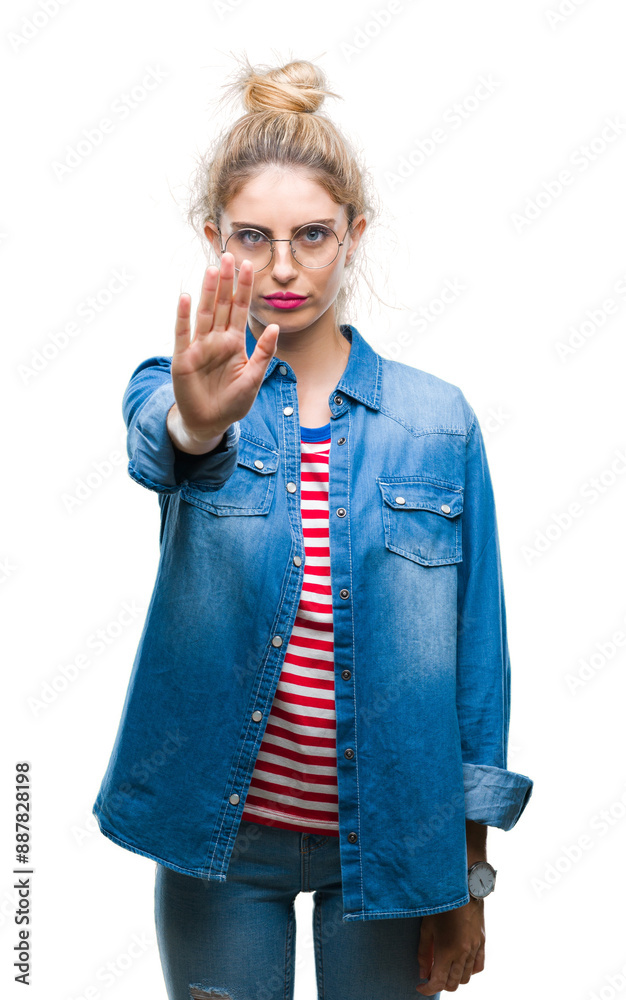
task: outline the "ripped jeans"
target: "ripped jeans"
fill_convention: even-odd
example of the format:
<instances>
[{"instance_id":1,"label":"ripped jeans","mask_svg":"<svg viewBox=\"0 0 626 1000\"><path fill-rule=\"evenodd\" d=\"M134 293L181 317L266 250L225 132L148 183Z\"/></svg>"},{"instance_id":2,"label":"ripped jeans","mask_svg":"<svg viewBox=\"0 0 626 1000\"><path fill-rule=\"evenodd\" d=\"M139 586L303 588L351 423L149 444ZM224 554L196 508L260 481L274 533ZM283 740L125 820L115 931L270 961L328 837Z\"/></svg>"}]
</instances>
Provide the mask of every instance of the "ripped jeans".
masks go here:
<instances>
[{"instance_id":1,"label":"ripped jeans","mask_svg":"<svg viewBox=\"0 0 626 1000\"><path fill-rule=\"evenodd\" d=\"M409 917L343 922L339 838L241 821L225 882L216 882L180 873L157 863L155 883L155 916L158 947L169 1000L294 1000L296 926L294 900L299 892L313 892L313 937L318 1000L419 1000L418 985L427 981L420 977L417 955L422 917ZM440 1000L440 992L430 1000Z\"/></svg>"}]
</instances>

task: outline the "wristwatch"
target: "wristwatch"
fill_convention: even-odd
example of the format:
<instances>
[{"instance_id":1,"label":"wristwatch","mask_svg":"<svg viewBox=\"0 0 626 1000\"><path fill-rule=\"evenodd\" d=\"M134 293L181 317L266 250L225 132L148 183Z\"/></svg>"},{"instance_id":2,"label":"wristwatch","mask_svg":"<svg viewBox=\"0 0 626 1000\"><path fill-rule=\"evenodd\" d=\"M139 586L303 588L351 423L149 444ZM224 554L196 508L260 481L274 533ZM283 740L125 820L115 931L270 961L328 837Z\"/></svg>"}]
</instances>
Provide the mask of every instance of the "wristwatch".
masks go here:
<instances>
[{"instance_id":1,"label":"wristwatch","mask_svg":"<svg viewBox=\"0 0 626 1000\"><path fill-rule=\"evenodd\" d=\"M482 899L488 895L494 890L495 886L496 871L488 861L479 861L471 866L468 870L468 889L471 897L478 899Z\"/></svg>"}]
</instances>

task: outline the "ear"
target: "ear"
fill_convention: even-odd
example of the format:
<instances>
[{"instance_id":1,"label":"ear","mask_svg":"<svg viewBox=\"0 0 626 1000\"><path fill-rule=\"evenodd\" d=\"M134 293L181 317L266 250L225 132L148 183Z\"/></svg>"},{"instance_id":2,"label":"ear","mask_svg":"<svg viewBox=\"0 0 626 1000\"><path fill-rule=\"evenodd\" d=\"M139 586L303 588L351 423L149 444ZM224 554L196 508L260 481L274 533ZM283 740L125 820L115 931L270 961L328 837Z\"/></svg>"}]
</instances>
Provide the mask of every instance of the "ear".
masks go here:
<instances>
[{"instance_id":1,"label":"ear","mask_svg":"<svg viewBox=\"0 0 626 1000\"><path fill-rule=\"evenodd\" d=\"M346 266L350 264L356 251L367 222L365 215L362 213L354 219L351 227L350 240L350 244L346 254L345 262Z\"/></svg>"},{"instance_id":2,"label":"ear","mask_svg":"<svg viewBox=\"0 0 626 1000\"><path fill-rule=\"evenodd\" d=\"M204 232L208 241L210 242L219 258L221 255L222 240L217 226L214 222L207 221L204 227Z\"/></svg>"}]
</instances>

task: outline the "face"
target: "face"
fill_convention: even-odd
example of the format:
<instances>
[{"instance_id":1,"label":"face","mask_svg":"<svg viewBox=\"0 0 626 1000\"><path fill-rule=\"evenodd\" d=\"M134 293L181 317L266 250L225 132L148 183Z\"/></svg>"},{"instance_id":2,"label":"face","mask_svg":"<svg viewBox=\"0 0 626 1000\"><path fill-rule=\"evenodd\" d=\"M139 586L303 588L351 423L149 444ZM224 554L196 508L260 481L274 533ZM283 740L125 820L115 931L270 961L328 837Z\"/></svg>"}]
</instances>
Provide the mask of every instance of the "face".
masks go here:
<instances>
[{"instance_id":1,"label":"face","mask_svg":"<svg viewBox=\"0 0 626 1000\"><path fill-rule=\"evenodd\" d=\"M250 327L257 337L269 323L279 323L281 337L308 328L325 316L335 325L333 304L341 284L344 268L354 255L366 222L363 214L356 217L350 233L345 208L337 204L305 168L284 168L273 166L265 169L250 180L228 204L221 218L222 247L233 232L241 228L258 228L271 238L286 241L275 243L272 259L264 269L255 272L249 314ZM309 268L294 260L288 241L299 227L312 222L323 223L333 230L342 244L335 260L324 268ZM301 304L291 309L279 308L267 297L277 292L286 292L305 297ZM220 239L216 226L208 222L204 231L220 255Z\"/></svg>"}]
</instances>

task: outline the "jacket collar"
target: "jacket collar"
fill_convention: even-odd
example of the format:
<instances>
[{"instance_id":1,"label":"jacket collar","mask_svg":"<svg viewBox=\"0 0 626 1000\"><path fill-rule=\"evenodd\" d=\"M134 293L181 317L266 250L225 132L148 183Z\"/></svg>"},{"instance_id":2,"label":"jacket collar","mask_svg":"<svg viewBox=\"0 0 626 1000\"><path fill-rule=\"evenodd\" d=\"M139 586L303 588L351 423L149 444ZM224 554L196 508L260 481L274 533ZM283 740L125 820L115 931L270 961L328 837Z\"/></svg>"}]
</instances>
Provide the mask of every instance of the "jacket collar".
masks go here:
<instances>
[{"instance_id":1,"label":"jacket collar","mask_svg":"<svg viewBox=\"0 0 626 1000\"><path fill-rule=\"evenodd\" d=\"M379 410L381 403L382 369L382 359L361 335L354 325L343 323L340 327L341 332L352 344L346 367L335 388L345 394L375 410ZM246 351L249 359L256 345L256 340L247 322L246 327ZM275 355L268 365L264 376L264 380L271 375L278 364L287 364ZM287 365L289 372L293 373L291 368Z\"/></svg>"}]
</instances>

